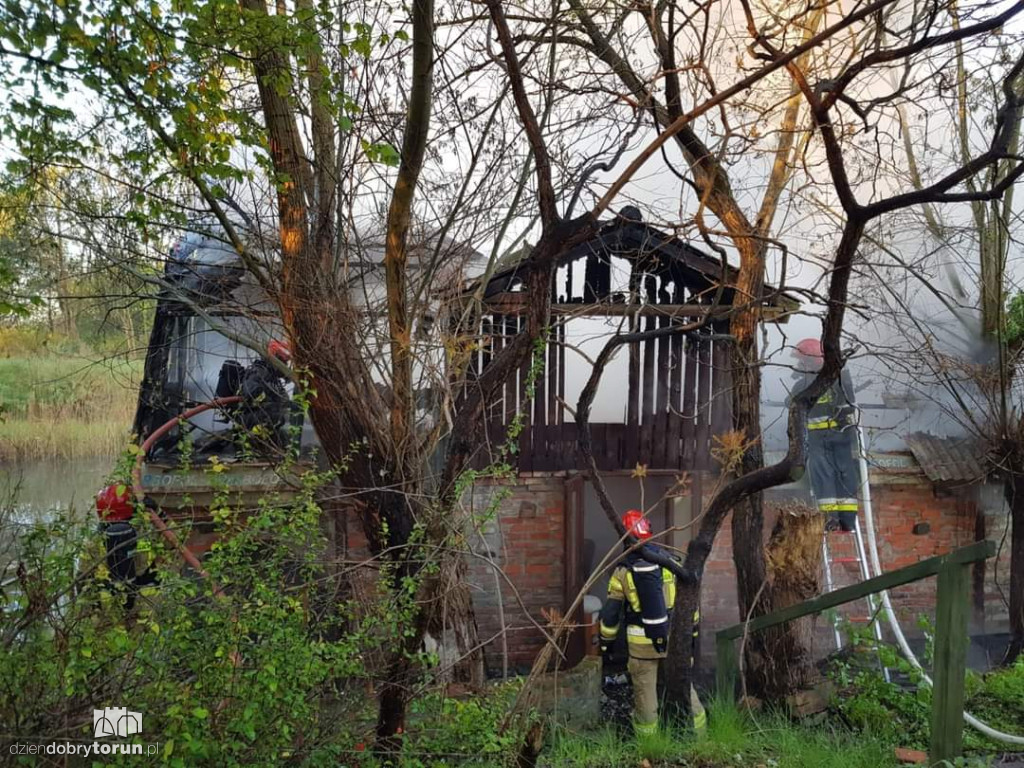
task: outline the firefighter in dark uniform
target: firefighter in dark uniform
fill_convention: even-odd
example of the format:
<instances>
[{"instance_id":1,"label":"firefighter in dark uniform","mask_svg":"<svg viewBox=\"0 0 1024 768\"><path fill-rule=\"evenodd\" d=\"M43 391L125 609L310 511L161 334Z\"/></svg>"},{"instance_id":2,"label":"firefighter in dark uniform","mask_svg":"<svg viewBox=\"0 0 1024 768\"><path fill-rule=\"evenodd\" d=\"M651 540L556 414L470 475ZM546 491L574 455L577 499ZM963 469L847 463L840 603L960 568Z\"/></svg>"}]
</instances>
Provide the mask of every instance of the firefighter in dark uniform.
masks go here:
<instances>
[{"instance_id":1,"label":"firefighter in dark uniform","mask_svg":"<svg viewBox=\"0 0 1024 768\"><path fill-rule=\"evenodd\" d=\"M858 510L858 494L861 482L857 453L857 419L852 381L848 372L844 369L839 378L816 401L807 413L808 448L807 463L811 486L819 509L826 516L826 527L830 530L853 531ZM798 393L812 382L823 362L823 349L818 339L805 339L797 344L795 352L798 369L796 373L798 380L793 392Z\"/></svg>"},{"instance_id":2,"label":"firefighter in dark uniform","mask_svg":"<svg viewBox=\"0 0 1024 768\"><path fill-rule=\"evenodd\" d=\"M96 495L96 511L100 521L99 528L106 544L106 566L109 586L121 596L125 608L130 610L134 607L138 594L143 587L155 585L159 581L149 553L149 546L140 546L138 531L133 524L135 505L130 487L126 484L112 484L101 489ZM146 505L153 503L147 499Z\"/></svg>"},{"instance_id":3,"label":"firefighter in dark uniform","mask_svg":"<svg viewBox=\"0 0 1024 768\"><path fill-rule=\"evenodd\" d=\"M609 581L608 596L600 615L601 654L607 659L624 622L626 627L626 637L629 656L628 667L634 694L633 725L637 736L653 735L658 729L658 698L657 685L660 661L666 657L670 624L670 615L676 596L675 576L669 569L645 559L639 551L630 551L615 569ZM649 523L641 511L633 509L626 512L622 519L623 527L640 542L649 539L652 534ZM692 686L690 697L694 728L700 733L706 731L706 714ZM694 643L697 637L698 610L694 616Z\"/></svg>"}]
</instances>

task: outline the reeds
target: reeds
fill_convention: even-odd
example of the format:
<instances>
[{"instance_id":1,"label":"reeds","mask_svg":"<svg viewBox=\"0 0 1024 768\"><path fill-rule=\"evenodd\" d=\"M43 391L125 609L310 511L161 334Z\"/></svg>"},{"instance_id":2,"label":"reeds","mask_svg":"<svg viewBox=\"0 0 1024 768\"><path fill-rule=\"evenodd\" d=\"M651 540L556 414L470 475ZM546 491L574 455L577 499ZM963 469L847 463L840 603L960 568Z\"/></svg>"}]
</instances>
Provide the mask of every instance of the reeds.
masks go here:
<instances>
[{"instance_id":1,"label":"reeds","mask_svg":"<svg viewBox=\"0 0 1024 768\"><path fill-rule=\"evenodd\" d=\"M0 359L0 460L5 462L115 456L123 450L127 442L136 401L141 365L139 361L107 360L99 362L76 356L41 355Z\"/></svg>"}]
</instances>

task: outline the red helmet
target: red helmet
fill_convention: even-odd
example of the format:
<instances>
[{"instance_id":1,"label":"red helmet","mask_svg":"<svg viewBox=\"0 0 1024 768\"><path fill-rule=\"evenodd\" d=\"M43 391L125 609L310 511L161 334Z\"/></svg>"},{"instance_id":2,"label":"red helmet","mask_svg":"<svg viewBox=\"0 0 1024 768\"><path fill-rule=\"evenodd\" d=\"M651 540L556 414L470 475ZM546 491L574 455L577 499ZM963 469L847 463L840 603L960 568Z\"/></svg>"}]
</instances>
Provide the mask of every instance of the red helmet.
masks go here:
<instances>
[{"instance_id":1,"label":"red helmet","mask_svg":"<svg viewBox=\"0 0 1024 768\"><path fill-rule=\"evenodd\" d=\"M627 533L641 540L649 539L652 535L651 527L643 512L637 509L630 509L622 516L622 524L626 528Z\"/></svg>"},{"instance_id":2,"label":"red helmet","mask_svg":"<svg viewBox=\"0 0 1024 768\"><path fill-rule=\"evenodd\" d=\"M269 342L267 348L268 356L276 358L285 363L289 363L291 359L291 352L290 347L287 341L281 341L274 339Z\"/></svg>"},{"instance_id":3,"label":"red helmet","mask_svg":"<svg viewBox=\"0 0 1024 768\"><path fill-rule=\"evenodd\" d=\"M823 358L823 349L820 340L815 338L807 338L796 344L796 353L805 357L818 358Z\"/></svg>"},{"instance_id":4,"label":"red helmet","mask_svg":"<svg viewBox=\"0 0 1024 768\"><path fill-rule=\"evenodd\" d=\"M130 490L125 484L112 484L100 490L96 497L96 510L100 519L104 521L125 521L132 517L134 510L134 506Z\"/></svg>"}]
</instances>

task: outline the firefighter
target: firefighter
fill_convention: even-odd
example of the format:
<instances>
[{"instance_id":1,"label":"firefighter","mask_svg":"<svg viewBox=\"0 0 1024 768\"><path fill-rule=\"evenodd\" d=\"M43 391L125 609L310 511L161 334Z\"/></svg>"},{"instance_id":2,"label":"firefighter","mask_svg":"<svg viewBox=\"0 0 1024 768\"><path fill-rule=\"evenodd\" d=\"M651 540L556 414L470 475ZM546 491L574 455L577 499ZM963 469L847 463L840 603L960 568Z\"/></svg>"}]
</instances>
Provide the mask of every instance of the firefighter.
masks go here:
<instances>
[{"instance_id":1,"label":"firefighter","mask_svg":"<svg viewBox=\"0 0 1024 768\"><path fill-rule=\"evenodd\" d=\"M125 608L130 610L134 607L139 590L143 587L155 584L157 580L156 570L142 555L144 548L147 552L149 547L140 547L138 533L132 522L135 506L129 486L125 484L112 484L101 489L96 495L96 511L100 521L100 530L106 546L106 563L111 585L122 594Z\"/></svg>"},{"instance_id":2,"label":"firefighter","mask_svg":"<svg viewBox=\"0 0 1024 768\"><path fill-rule=\"evenodd\" d=\"M272 340L268 345L266 357L255 360L240 373L236 391L243 399L234 414L235 421L244 431L247 438L256 437L261 449L270 454L285 448L288 437L286 429L290 408L289 398L283 382L284 377L279 368L271 362L271 357L287 365L291 359L290 348L286 342Z\"/></svg>"},{"instance_id":3,"label":"firefighter","mask_svg":"<svg viewBox=\"0 0 1024 768\"><path fill-rule=\"evenodd\" d=\"M818 399L808 411L806 426L808 431L807 462L812 490L819 509L826 517L826 529L850 532L854 530L858 508L858 493L861 482L857 455L856 412L852 382L848 372L844 369L839 378ZM794 375L799 379L793 392L798 392L807 387L815 377L823 362L823 349L818 339L804 339L797 344L794 354L798 369Z\"/></svg>"},{"instance_id":4,"label":"firefighter","mask_svg":"<svg viewBox=\"0 0 1024 768\"><path fill-rule=\"evenodd\" d=\"M633 687L633 725L637 736L653 735L658 730L658 697L657 686L660 660L666 657L671 613L676 593L675 575L668 568L644 558L643 549L648 550L660 560L668 557L667 553L649 542L642 550L629 552L615 569L609 581L608 598L600 614L600 646L605 662L609 662L613 645L624 622L629 656L628 669ZM630 536L644 542L652 537L650 523L640 510L632 509L623 514L622 522ZM706 714L692 686L690 695L693 724L699 734L706 729ZM694 616L694 644L698 637L699 610Z\"/></svg>"}]
</instances>

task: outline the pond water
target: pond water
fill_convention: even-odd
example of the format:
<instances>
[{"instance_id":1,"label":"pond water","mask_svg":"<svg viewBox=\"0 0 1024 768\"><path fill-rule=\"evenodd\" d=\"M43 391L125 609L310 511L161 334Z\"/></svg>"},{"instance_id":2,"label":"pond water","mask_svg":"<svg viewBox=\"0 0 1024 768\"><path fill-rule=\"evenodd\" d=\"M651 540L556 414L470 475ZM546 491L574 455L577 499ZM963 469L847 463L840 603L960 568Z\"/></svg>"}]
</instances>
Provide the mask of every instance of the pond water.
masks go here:
<instances>
[{"instance_id":1,"label":"pond water","mask_svg":"<svg viewBox=\"0 0 1024 768\"><path fill-rule=\"evenodd\" d=\"M115 460L109 457L88 457L71 460L46 460L0 464L0 499L5 501L14 493L16 505L21 509L42 516L54 510L70 511L77 516L91 513L95 495L102 485L105 476L111 471Z\"/></svg>"}]
</instances>

